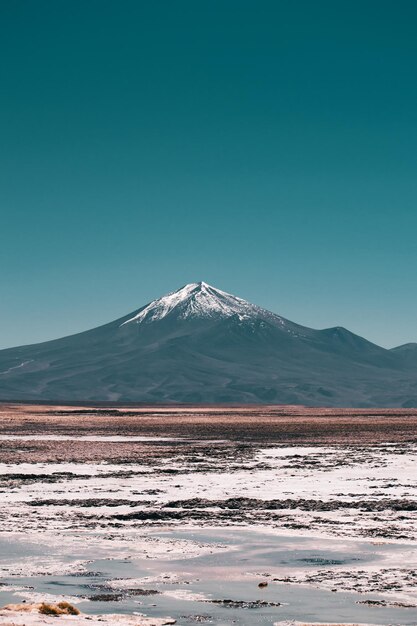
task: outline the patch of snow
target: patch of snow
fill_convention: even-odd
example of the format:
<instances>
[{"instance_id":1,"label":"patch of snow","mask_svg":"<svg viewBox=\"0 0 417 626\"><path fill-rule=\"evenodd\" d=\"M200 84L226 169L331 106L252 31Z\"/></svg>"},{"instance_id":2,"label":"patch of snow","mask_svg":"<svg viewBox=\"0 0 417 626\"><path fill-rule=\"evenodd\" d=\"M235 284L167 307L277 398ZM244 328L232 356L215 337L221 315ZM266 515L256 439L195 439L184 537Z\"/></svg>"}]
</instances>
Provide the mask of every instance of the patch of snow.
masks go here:
<instances>
[{"instance_id":1,"label":"patch of snow","mask_svg":"<svg viewBox=\"0 0 417 626\"><path fill-rule=\"evenodd\" d=\"M85 566L89 561L77 560L73 560L71 563L67 562L62 558L50 556L44 557L35 556L31 555L26 557L0 560L0 575L15 578L38 576L66 575L81 574L86 571ZM16 594L23 597L23 593L20 592Z\"/></svg>"},{"instance_id":2,"label":"patch of snow","mask_svg":"<svg viewBox=\"0 0 417 626\"><path fill-rule=\"evenodd\" d=\"M269 312L238 297L213 287L203 282L199 283L190 283L179 289L151 302L131 318L121 324L123 326L132 322L139 323L145 322L147 323L163 319L175 310L179 319L198 318L226 318L237 314L240 321L247 320L262 315L272 317L283 325L286 325L283 319Z\"/></svg>"},{"instance_id":3,"label":"patch of snow","mask_svg":"<svg viewBox=\"0 0 417 626\"><path fill-rule=\"evenodd\" d=\"M57 595L49 594L44 592L26 591L16 591L13 595L17 596L20 598L24 598L32 603L42 603L42 602L55 604L59 602L69 602L72 604L78 604L84 602L88 602L87 598L76 596L72 596L56 594Z\"/></svg>"},{"instance_id":4,"label":"patch of snow","mask_svg":"<svg viewBox=\"0 0 417 626\"><path fill-rule=\"evenodd\" d=\"M26 365L34 361L33 360L33 359L22 362L21 364L11 367L4 371L0 372L0 375L4 375L7 374L12 371L17 369L22 368Z\"/></svg>"},{"instance_id":5,"label":"patch of snow","mask_svg":"<svg viewBox=\"0 0 417 626\"><path fill-rule=\"evenodd\" d=\"M128 589L141 588L145 585L163 584L164 585L176 585L183 584L185 580L189 584L191 580L199 580L197 579L193 579L193 574L186 572L181 572L181 575L167 571L168 572L162 572L158 575L139 577L141 578L132 578L114 579L107 582L108 586L114 589Z\"/></svg>"},{"instance_id":6,"label":"patch of snow","mask_svg":"<svg viewBox=\"0 0 417 626\"><path fill-rule=\"evenodd\" d=\"M201 593L194 592L184 589L179 589L175 590L163 591L163 595L173 598L177 600L188 601L206 601L210 599L209 597Z\"/></svg>"}]
</instances>

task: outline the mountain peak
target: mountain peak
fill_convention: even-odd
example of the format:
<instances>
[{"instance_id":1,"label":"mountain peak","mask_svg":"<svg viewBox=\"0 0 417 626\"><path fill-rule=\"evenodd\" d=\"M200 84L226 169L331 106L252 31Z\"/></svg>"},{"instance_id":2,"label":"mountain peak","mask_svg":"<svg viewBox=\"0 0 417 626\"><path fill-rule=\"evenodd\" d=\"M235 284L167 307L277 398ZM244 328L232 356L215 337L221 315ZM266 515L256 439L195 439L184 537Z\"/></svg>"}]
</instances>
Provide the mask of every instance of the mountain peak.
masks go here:
<instances>
[{"instance_id":1,"label":"mountain peak","mask_svg":"<svg viewBox=\"0 0 417 626\"><path fill-rule=\"evenodd\" d=\"M311 406L417 406L416 378L417 352L415 344L390 351L380 348L340 327L318 330L303 327L202 281L190 283L139 308L133 313L83 333L31 346L24 346L0 351L0 400L8 402L16 400L59 403L97 401L156 403L250 403L305 404Z\"/></svg>"},{"instance_id":2,"label":"mountain peak","mask_svg":"<svg viewBox=\"0 0 417 626\"><path fill-rule=\"evenodd\" d=\"M218 289L204 282L204 281L186 284L179 289L153 301L144 307L133 317L129 319L122 324L150 322L160 320L170 315L175 315L178 319L201 318L225 318L237 314L243 317L258 316L262 309L238 297Z\"/></svg>"}]
</instances>

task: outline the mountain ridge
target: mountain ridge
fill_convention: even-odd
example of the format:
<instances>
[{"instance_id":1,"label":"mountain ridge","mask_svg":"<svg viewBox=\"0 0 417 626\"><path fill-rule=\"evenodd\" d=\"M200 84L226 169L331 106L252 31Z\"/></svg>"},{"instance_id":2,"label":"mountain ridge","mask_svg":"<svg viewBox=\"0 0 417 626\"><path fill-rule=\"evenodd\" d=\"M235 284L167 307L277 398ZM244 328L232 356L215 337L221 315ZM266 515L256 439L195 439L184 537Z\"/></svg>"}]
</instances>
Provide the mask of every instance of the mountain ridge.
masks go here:
<instances>
[{"instance_id":1,"label":"mountain ridge","mask_svg":"<svg viewBox=\"0 0 417 626\"><path fill-rule=\"evenodd\" d=\"M0 399L75 401L199 402L268 403L332 406L417 406L417 360L409 350L385 349L341 327L317 330L302 326L201 281L185 285L108 324L59 339L0 351Z\"/></svg>"}]
</instances>

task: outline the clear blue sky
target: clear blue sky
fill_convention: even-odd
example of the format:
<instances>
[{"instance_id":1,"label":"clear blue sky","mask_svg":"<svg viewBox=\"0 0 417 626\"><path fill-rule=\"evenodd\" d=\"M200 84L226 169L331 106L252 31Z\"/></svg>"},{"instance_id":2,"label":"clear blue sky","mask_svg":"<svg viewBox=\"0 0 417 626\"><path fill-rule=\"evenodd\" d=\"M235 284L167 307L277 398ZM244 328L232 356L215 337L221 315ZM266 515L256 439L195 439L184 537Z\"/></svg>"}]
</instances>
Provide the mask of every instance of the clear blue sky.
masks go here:
<instances>
[{"instance_id":1,"label":"clear blue sky","mask_svg":"<svg viewBox=\"0 0 417 626\"><path fill-rule=\"evenodd\" d=\"M417 1L312 0L122 0L3 0L0 7L0 347L36 342L76 332L110 321L187 282L202 280L248 299L297 322L317 328L341 325L386 347L417 340L417 37Z\"/></svg>"}]
</instances>

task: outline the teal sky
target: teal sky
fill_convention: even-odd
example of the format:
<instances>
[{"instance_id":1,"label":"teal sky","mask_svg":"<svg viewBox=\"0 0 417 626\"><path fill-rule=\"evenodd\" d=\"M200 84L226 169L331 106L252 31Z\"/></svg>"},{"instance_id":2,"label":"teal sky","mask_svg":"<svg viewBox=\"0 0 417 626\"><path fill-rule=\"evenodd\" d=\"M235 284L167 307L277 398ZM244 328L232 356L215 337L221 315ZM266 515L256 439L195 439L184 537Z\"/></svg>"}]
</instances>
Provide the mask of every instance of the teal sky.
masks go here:
<instances>
[{"instance_id":1,"label":"teal sky","mask_svg":"<svg viewBox=\"0 0 417 626\"><path fill-rule=\"evenodd\" d=\"M0 12L0 347L36 342L84 330L115 319L188 282L202 280L243 297L304 325L319 328L341 325L386 347L417 340L417 37L417 5L416 1L164 0L2 0Z\"/></svg>"}]
</instances>

